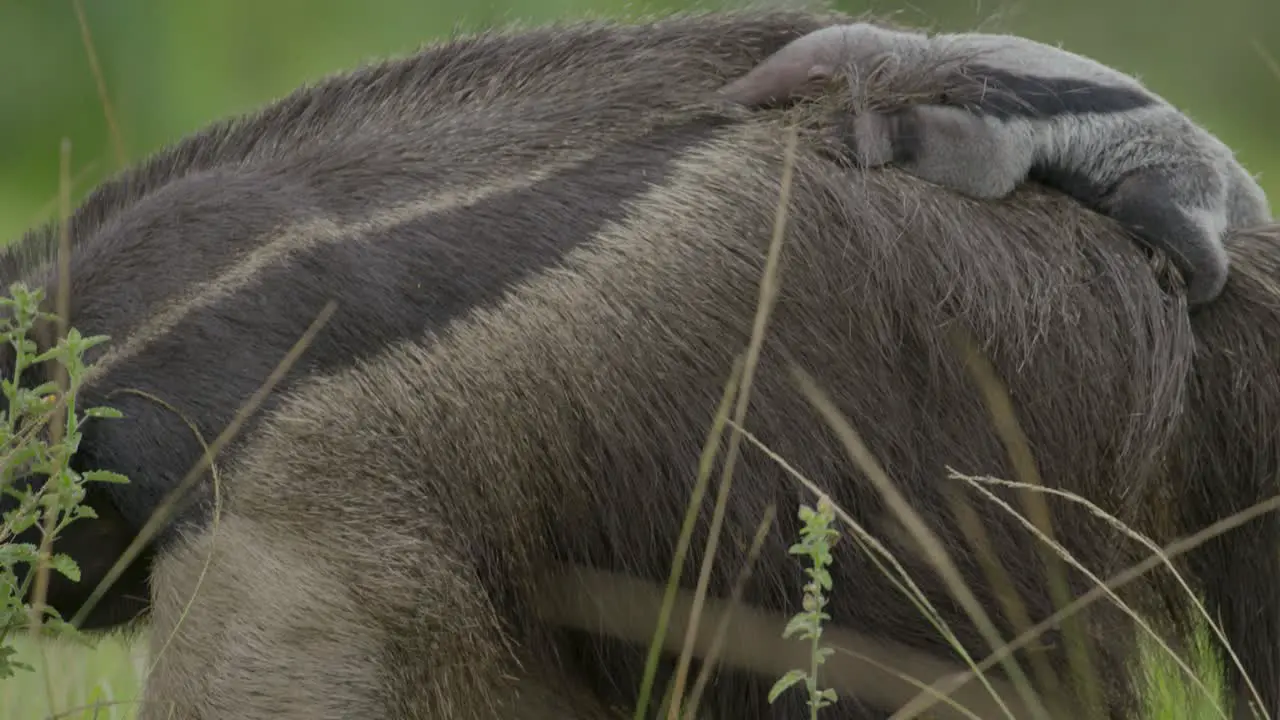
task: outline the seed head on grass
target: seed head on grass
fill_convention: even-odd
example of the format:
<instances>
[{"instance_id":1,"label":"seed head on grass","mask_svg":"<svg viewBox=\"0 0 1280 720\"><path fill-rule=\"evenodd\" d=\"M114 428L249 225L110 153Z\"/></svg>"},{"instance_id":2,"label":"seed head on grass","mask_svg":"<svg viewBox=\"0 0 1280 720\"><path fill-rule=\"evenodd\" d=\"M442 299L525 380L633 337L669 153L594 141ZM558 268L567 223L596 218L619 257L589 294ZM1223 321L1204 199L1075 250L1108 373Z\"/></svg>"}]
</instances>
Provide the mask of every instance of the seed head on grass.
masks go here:
<instances>
[{"instance_id":1,"label":"seed head on grass","mask_svg":"<svg viewBox=\"0 0 1280 720\"><path fill-rule=\"evenodd\" d=\"M802 540L789 548L789 554L809 556L811 567L804 569L810 580L804 585L803 611L792 618L784 630L783 637L788 638L796 635L811 642L810 670L793 669L775 683L768 696L770 704L790 687L803 681L809 698L810 718L816 720L819 709L835 703L838 697L833 689L818 689L818 669L835 650L821 646L822 621L831 618L824 610L833 582L827 568L833 561L831 550L840 534L830 527L834 520L833 506L827 497L821 496L817 503L817 509L801 504L798 515L804 524L800 531Z\"/></svg>"}]
</instances>

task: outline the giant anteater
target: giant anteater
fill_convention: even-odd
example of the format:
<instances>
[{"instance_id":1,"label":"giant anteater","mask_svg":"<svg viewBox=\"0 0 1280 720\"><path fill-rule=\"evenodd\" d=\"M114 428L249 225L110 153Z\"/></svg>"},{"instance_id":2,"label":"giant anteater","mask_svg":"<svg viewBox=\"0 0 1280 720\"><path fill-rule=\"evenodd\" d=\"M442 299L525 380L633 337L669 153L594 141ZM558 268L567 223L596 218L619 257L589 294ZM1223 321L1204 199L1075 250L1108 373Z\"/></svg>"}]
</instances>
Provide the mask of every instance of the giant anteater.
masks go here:
<instances>
[{"instance_id":1,"label":"giant anteater","mask_svg":"<svg viewBox=\"0 0 1280 720\"><path fill-rule=\"evenodd\" d=\"M183 415L208 438L226 424L330 298L340 307L260 415L222 456L218 514L209 481L88 616L86 627L118 626L150 608L153 643L165 650L148 685L143 718L598 717L634 701L644 647L546 621L545 582L567 564L658 582L664 580L706 431L735 357L747 345L780 190L787 127L800 127L782 259L782 288L760 359L746 429L814 480L890 546L972 654L990 650L789 377L792 362L812 374L952 550L971 584L995 611L996 600L945 501L946 469L1011 476L1007 454L949 338L959 329L974 337L1006 382L1046 483L1078 492L1163 542L1274 494L1280 424L1280 245L1242 233L1229 242L1235 269L1221 297L1192 317L1176 280L1153 272L1144 251L1118 225L1060 194L1027 186L1003 201L974 200L891 169L866 171L851 163L838 89L798 106L752 110L718 101L712 92L799 36L848 17L794 11L685 15L637 24L590 23L466 37L328 80L181 142L97 189L72 217L70 324L85 333L109 333L84 396L122 409L126 419L88 423L77 462L129 474L132 483L93 488L88 499L101 518L71 525L60 544L84 563L84 583L54 582L50 601L68 614L202 452ZM1274 520L1268 516L1205 546L1188 564L1273 713L1280 698L1280 592ZM742 596L747 605L785 615L797 611L804 575L787 548L799 529L791 510L808 496L775 461L745 448L711 592L724 596L747 555L746 541L769 503L781 510ZM836 557L833 624L947 659L954 652L863 554L847 543ZM975 503L1032 620L1052 611L1036 541L1000 509ZM728 666L708 688L704 704L717 718L792 717L803 707L799 692L765 702L772 676ZM1054 503L1058 537L1087 566L1104 577L1142 554L1078 507ZM1115 609L1100 603L1086 616L1102 687L1117 717L1134 705L1121 665L1131 662L1132 638ZM56 284L47 228L6 256L2 279ZM891 709L873 693L843 696L827 717L876 717ZM1036 648L1064 668L1059 636Z\"/></svg>"}]
</instances>

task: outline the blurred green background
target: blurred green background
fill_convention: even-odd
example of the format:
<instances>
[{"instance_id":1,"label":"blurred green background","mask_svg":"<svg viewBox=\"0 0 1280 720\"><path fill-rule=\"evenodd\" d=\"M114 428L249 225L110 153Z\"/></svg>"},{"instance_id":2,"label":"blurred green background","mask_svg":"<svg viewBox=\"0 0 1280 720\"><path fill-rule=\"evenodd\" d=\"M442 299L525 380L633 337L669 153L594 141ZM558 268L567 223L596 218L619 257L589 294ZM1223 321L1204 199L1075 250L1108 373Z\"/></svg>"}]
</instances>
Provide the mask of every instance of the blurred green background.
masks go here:
<instances>
[{"instance_id":1,"label":"blurred green background","mask_svg":"<svg viewBox=\"0 0 1280 720\"><path fill-rule=\"evenodd\" d=\"M618 16L691 6L678 0L637 3L612 0L82 0L128 159L133 161L216 118L255 107L308 80L373 57L401 53L453 31L512 20L533 21L590 14ZM1280 152L1275 145L1280 111L1280 0L1026 0L1000 3L968 0L844 0L836 4L843 10L899 13L898 20L952 30L982 28L1014 32L1070 48L1135 74L1224 139L1275 198L1280 195ZM0 242L13 238L34 223L52 215L57 188L59 142L70 137L76 198L116 167L110 138L71 0L0 0Z\"/></svg>"}]
</instances>

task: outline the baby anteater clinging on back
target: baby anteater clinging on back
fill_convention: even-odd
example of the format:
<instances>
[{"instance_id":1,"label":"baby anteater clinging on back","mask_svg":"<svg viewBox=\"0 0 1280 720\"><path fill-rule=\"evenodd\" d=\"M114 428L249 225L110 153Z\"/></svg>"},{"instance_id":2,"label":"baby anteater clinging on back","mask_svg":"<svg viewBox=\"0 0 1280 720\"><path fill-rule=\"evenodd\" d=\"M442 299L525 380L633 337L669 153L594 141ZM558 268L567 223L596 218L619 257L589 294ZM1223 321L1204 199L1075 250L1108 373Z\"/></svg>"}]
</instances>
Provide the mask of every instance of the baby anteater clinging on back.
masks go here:
<instances>
[{"instance_id":1,"label":"baby anteater clinging on back","mask_svg":"<svg viewBox=\"0 0 1280 720\"><path fill-rule=\"evenodd\" d=\"M1224 144L1132 77L1080 55L1016 36L969 33L929 35L862 22L823 28L794 41L724 89L728 98L751 105L793 98L813 88L814 83L843 73L857 85L876 72L927 81L937 94L906 106L862 109L854 120L855 141L861 163L871 167L892 163L926 179L982 199L1004 197L1031 176L1111 216L1155 248L1167 253L1188 278L1187 300L1195 306L1212 300L1222 291L1229 269L1223 240L1228 230L1258 226L1270 220L1265 194Z\"/></svg>"}]
</instances>

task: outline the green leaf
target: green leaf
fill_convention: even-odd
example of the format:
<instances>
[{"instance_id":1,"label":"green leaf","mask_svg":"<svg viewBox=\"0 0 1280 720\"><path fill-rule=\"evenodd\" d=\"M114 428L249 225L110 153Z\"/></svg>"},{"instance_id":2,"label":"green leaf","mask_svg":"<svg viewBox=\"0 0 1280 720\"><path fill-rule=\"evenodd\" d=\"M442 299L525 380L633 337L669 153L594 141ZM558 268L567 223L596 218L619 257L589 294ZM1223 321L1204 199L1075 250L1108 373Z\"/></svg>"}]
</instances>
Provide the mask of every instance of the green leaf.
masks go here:
<instances>
[{"instance_id":1,"label":"green leaf","mask_svg":"<svg viewBox=\"0 0 1280 720\"><path fill-rule=\"evenodd\" d=\"M86 417L110 419L118 419L124 417L120 411L110 407L101 406L87 409L84 413Z\"/></svg>"},{"instance_id":2,"label":"green leaf","mask_svg":"<svg viewBox=\"0 0 1280 720\"><path fill-rule=\"evenodd\" d=\"M35 525L38 520L38 515L32 512L25 513L16 511L13 513L6 514L4 521L7 528L12 535L20 534ZM9 548L13 545L0 545L0 556Z\"/></svg>"},{"instance_id":3,"label":"green leaf","mask_svg":"<svg viewBox=\"0 0 1280 720\"><path fill-rule=\"evenodd\" d=\"M29 390L30 393L41 396L55 394L59 389L57 382L49 381Z\"/></svg>"},{"instance_id":4,"label":"green leaf","mask_svg":"<svg viewBox=\"0 0 1280 720\"><path fill-rule=\"evenodd\" d=\"M768 695L768 701L771 705L779 695L794 685L805 680L806 676L805 672L799 669L790 671L779 679L772 687Z\"/></svg>"},{"instance_id":5,"label":"green leaf","mask_svg":"<svg viewBox=\"0 0 1280 720\"><path fill-rule=\"evenodd\" d=\"M788 638L800 631L808 629L809 620L806 614L799 614L789 621L782 634L783 639Z\"/></svg>"},{"instance_id":6,"label":"green leaf","mask_svg":"<svg viewBox=\"0 0 1280 720\"><path fill-rule=\"evenodd\" d=\"M103 470L93 470L83 473L82 477L87 482L102 482L122 484L130 482L128 477L119 473Z\"/></svg>"},{"instance_id":7,"label":"green leaf","mask_svg":"<svg viewBox=\"0 0 1280 720\"><path fill-rule=\"evenodd\" d=\"M59 553L52 556L50 565L53 569L74 582L79 582L81 577L80 570L78 566L72 558L68 555Z\"/></svg>"},{"instance_id":8,"label":"green leaf","mask_svg":"<svg viewBox=\"0 0 1280 720\"><path fill-rule=\"evenodd\" d=\"M84 338L81 342L81 347L83 351L109 340L110 336L106 335L97 335Z\"/></svg>"},{"instance_id":9,"label":"green leaf","mask_svg":"<svg viewBox=\"0 0 1280 720\"><path fill-rule=\"evenodd\" d=\"M814 578L824 590L828 591L832 589L832 578L829 572L825 570L815 569L814 574Z\"/></svg>"},{"instance_id":10,"label":"green leaf","mask_svg":"<svg viewBox=\"0 0 1280 720\"><path fill-rule=\"evenodd\" d=\"M0 566L8 567L21 563L33 565L36 561L38 554L38 547L30 543L5 543L0 546Z\"/></svg>"},{"instance_id":11,"label":"green leaf","mask_svg":"<svg viewBox=\"0 0 1280 720\"><path fill-rule=\"evenodd\" d=\"M14 670L21 670L29 672L34 672L34 667L22 661L10 660L6 658L0 658L0 679L11 677L15 674ZM0 648L0 651L4 651L6 655L17 652L10 648Z\"/></svg>"}]
</instances>

